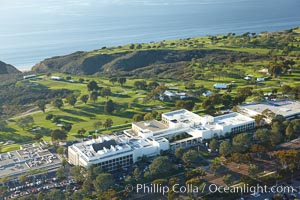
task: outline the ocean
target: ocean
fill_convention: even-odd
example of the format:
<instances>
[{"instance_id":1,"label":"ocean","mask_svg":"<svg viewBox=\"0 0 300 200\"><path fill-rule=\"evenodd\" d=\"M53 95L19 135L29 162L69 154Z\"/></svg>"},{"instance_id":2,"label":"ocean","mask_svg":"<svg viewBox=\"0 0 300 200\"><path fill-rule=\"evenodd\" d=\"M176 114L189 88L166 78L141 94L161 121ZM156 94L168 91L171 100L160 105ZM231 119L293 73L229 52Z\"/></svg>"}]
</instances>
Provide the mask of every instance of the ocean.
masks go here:
<instances>
[{"instance_id":1,"label":"ocean","mask_svg":"<svg viewBox=\"0 0 300 200\"><path fill-rule=\"evenodd\" d=\"M0 0L0 60L13 65L22 70L27 70L43 59L55 56L68 54L77 51L87 51L104 47L115 46L133 43L142 43L207 35L234 33L273 31L288 29L300 26L300 0L42 0Z\"/></svg>"}]
</instances>

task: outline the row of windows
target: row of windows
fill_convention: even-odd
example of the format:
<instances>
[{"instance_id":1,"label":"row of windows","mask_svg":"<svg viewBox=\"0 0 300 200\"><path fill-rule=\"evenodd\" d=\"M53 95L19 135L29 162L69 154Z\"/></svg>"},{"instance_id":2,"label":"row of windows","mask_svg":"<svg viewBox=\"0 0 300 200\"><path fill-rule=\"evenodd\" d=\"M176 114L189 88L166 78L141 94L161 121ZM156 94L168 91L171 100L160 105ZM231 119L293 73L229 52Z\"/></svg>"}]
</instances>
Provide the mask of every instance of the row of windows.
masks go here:
<instances>
[{"instance_id":1,"label":"row of windows","mask_svg":"<svg viewBox=\"0 0 300 200\"><path fill-rule=\"evenodd\" d=\"M128 160L130 161L122 162L117 162L108 164L102 163L97 164L97 165L102 167L104 169L102 170L109 171L113 171L121 168L130 166L133 162L133 160Z\"/></svg>"},{"instance_id":2,"label":"row of windows","mask_svg":"<svg viewBox=\"0 0 300 200\"><path fill-rule=\"evenodd\" d=\"M248 124L233 128L232 127L232 132L235 133L241 132L251 129L255 128L254 127L254 123L250 123L252 124Z\"/></svg>"},{"instance_id":3,"label":"row of windows","mask_svg":"<svg viewBox=\"0 0 300 200\"><path fill-rule=\"evenodd\" d=\"M130 156L126 156L114 159L107 161L103 162L107 164L109 163L112 163L122 161L128 161L132 159L133 158L131 154Z\"/></svg>"}]
</instances>

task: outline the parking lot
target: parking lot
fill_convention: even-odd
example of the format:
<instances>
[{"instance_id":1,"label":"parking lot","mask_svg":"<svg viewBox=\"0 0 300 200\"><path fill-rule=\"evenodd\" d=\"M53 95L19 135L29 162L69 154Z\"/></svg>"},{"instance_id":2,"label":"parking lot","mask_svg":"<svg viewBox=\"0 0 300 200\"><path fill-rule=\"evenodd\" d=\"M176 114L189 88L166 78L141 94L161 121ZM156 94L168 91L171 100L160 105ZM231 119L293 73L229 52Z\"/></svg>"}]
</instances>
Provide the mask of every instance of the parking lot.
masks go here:
<instances>
[{"instance_id":1,"label":"parking lot","mask_svg":"<svg viewBox=\"0 0 300 200\"><path fill-rule=\"evenodd\" d=\"M7 199L13 199L19 197L37 193L41 191L46 192L51 190L52 189L59 189L63 191L67 190L72 193L73 192L77 191L80 187L80 186L77 181L73 179L63 180L64 181L59 181L55 176L56 170L50 171L46 174L31 175L27 181L23 183L20 183L17 178L8 182L6 185L8 189L8 195L4 198Z\"/></svg>"},{"instance_id":2,"label":"parking lot","mask_svg":"<svg viewBox=\"0 0 300 200\"><path fill-rule=\"evenodd\" d=\"M41 144L27 144L22 146L21 145L20 150L14 151L0 154L0 178L10 176L16 176L20 174L24 174L29 171L37 169L41 169L45 168L45 169L61 165L61 161L56 154L51 153L47 148Z\"/></svg>"}]
</instances>

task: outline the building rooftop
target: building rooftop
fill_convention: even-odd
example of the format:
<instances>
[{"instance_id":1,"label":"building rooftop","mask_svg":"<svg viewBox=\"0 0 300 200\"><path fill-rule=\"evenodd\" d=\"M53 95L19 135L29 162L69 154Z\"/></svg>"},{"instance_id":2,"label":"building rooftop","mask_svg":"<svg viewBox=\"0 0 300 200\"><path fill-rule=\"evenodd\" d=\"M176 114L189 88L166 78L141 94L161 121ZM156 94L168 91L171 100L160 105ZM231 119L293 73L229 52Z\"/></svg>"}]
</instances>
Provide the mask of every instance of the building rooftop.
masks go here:
<instances>
[{"instance_id":1,"label":"building rooftop","mask_svg":"<svg viewBox=\"0 0 300 200\"><path fill-rule=\"evenodd\" d=\"M255 120L251 118L235 112L233 113L231 113L220 116L215 117L213 122L219 125L224 126L240 124L242 122L246 122L253 121Z\"/></svg>"},{"instance_id":2,"label":"building rooftop","mask_svg":"<svg viewBox=\"0 0 300 200\"><path fill-rule=\"evenodd\" d=\"M144 121L132 123L143 130L149 130L153 132L154 132L166 129L169 128L166 125L156 120L151 120L147 121Z\"/></svg>"},{"instance_id":3,"label":"building rooftop","mask_svg":"<svg viewBox=\"0 0 300 200\"><path fill-rule=\"evenodd\" d=\"M279 101L268 101L257 103L245 104L241 106L241 109L247 109L254 112L251 116L262 113L264 110L268 109L275 113L277 115L281 115L285 117L287 117L291 115L296 115L294 114L300 113L300 102L296 101L286 100L283 100Z\"/></svg>"}]
</instances>

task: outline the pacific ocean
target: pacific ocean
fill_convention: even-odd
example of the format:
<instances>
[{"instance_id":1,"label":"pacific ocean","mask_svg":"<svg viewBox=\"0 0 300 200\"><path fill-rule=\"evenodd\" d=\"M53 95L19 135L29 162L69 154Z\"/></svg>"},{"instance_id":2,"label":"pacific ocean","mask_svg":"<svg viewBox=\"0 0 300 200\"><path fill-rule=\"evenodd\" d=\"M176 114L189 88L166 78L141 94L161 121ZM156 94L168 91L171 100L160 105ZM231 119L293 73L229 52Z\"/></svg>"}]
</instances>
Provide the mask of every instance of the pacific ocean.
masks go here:
<instances>
[{"instance_id":1,"label":"pacific ocean","mask_svg":"<svg viewBox=\"0 0 300 200\"><path fill-rule=\"evenodd\" d=\"M294 0L42 0L13 0L0 0L0 60L13 65L22 70L28 70L36 63L48 57L63 55L77 51L86 51L100 48L104 46L116 46L131 43L141 43L206 35L233 33L272 31L282 30L300 26L300 0Z\"/></svg>"}]
</instances>

